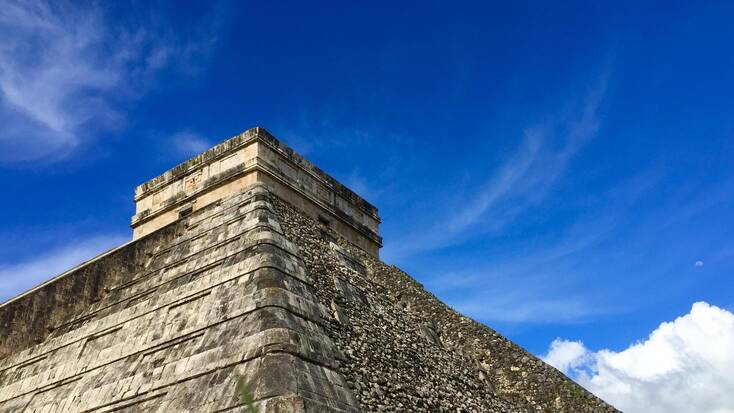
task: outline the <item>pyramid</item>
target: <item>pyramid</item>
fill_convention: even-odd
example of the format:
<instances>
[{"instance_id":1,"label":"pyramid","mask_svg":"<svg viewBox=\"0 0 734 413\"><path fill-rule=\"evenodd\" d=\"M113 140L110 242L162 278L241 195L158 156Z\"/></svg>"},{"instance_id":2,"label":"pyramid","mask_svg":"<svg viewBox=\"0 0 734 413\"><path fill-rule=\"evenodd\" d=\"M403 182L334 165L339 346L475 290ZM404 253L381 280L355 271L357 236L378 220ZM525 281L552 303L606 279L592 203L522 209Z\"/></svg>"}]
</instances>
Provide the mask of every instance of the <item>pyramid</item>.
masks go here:
<instances>
[{"instance_id":1,"label":"pyramid","mask_svg":"<svg viewBox=\"0 0 734 413\"><path fill-rule=\"evenodd\" d=\"M132 240L66 272L0 306L0 412L249 412L242 397L250 397L259 413L340 412L616 412L614 408L600 400L550 366L486 326L453 311L401 270L380 261L379 215L376 208L258 127L233 137L136 188Z\"/></svg>"}]
</instances>

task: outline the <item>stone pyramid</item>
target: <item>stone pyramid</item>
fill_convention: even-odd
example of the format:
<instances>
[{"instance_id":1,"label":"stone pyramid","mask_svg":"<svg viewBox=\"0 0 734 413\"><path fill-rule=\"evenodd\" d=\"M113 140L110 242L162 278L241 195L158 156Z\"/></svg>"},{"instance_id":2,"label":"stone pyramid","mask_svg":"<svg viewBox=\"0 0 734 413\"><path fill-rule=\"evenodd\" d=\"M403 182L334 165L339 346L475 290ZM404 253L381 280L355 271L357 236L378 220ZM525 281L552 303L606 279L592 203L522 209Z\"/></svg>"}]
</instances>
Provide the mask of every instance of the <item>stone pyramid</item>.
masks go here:
<instances>
[{"instance_id":1,"label":"stone pyramid","mask_svg":"<svg viewBox=\"0 0 734 413\"><path fill-rule=\"evenodd\" d=\"M404 272L379 260L381 242L377 209L291 150L261 128L254 128L226 141L135 189L136 213L132 220L133 240L72 269L0 306L0 412L214 412L247 411L236 387L239 380L258 412L610 412L617 411L538 359L489 328L451 310Z\"/></svg>"}]
</instances>

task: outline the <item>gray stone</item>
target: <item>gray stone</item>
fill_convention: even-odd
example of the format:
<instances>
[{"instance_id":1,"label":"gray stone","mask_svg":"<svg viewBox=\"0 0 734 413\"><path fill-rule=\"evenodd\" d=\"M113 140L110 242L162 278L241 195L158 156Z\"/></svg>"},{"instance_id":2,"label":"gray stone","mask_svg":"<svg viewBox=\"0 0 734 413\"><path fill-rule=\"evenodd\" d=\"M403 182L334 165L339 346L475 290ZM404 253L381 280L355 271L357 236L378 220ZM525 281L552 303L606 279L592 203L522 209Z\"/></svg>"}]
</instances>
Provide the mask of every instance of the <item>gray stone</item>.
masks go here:
<instances>
[{"instance_id":1,"label":"gray stone","mask_svg":"<svg viewBox=\"0 0 734 413\"><path fill-rule=\"evenodd\" d=\"M453 311L401 270L379 260L378 210L259 128L232 139L137 188L136 201L153 209L138 211L134 219L136 239L75 268L0 306L0 412L200 412L243 411L235 386L240 377L261 413L355 412L612 412L616 410L493 330ZM225 171L215 169L256 141L264 145L261 152L271 158L255 160L259 168L247 176L248 164L235 164ZM256 179L254 184L232 183L246 176ZM158 195L168 190L168 199Z\"/></svg>"}]
</instances>

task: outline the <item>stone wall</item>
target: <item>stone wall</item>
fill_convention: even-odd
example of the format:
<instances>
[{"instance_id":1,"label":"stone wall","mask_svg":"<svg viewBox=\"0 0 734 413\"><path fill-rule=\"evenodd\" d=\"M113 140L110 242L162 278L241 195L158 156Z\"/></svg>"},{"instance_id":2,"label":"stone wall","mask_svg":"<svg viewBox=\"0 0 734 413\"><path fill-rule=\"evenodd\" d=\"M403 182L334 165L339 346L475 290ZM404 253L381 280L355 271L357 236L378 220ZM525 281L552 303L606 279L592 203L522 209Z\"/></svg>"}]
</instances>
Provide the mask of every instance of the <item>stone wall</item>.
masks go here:
<instances>
[{"instance_id":1,"label":"stone wall","mask_svg":"<svg viewBox=\"0 0 734 413\"><path fill-rule=\"evenodd\" d=\"M333 222L333 229L349 240L377 257L381 243L379 228L380 219L376 208L272 136L261 127L248 130L173 168L162 175L138 186L135 191L136 213L131 220L135 239L141 237L175 221L182 215L195 211L256 182L267 183L271 191L299 207L316 219L320 217Z\"/></svg>"},{"instance_id":2,"label":"stone wall","mask_svg":"<svg viewBox=\"0 0 734 413\"><path fill-rule=\"evenodd\" d=\"M355 412L508 412L612 412L616 411L540 360L491 329L451 310L400 269L386 264L341 236L330 223L320 221L260 183L222 198L165 227L63 275L0 307L0 412L217 412L242 410L234 388L237 377L243 377L261 413Z\"/></svg>"},{"instance_id":3,"label":"stone wall","mask_svg":"<svg viewBox=\"0 0 734 413\"><path fill-rule=\"evenodd\" d=\"M169 226L147 237L144 242L130 243L98 257L63 274L52 281L0 305L0 359L44 341L53 331L56 326L62 324L70 315L82 312L105 295L105 291L113 286L126 283L142 268L157 246L169 242L175 236L176 226Z\"/></svg>"},{"instance_id":4,"label":"stone wall","mask_svg":"<svg viewBox=\"0 0 734 413\"><path fill-rule=\"evenodd\" d=\"M271 205L271 196L265 187L255 186L229 196L119 250L39 288L22 298L0 307L0 319L9 323L0 333L4 353L0 358L0 412L216 412L238 410L241 405L234 386L240 376L262 412L359 412L358 404L337 367L344 357L324 329L333 322L331 312L317 301L312 281L295 246L285 238Z\"/></svg>"},{"instance_id":5,"label":"stone wall","mask_svg":"<svg viewBox=\"0 0 734 413\"><path fill-rule=\"evenodd\" d=\"M346 242L336 233L314 221L285 202L277 200L275 207L286 236L298 246L307 268L313 277L316 293L322 305L330 307L335 321L327 331L336 344L348 356L340 368L365 412L610 412L616 410L588 392L558 371L491 329L452 310L427 291L411 277L397 268L386 264Z\"/></svg>"}]
</instances>

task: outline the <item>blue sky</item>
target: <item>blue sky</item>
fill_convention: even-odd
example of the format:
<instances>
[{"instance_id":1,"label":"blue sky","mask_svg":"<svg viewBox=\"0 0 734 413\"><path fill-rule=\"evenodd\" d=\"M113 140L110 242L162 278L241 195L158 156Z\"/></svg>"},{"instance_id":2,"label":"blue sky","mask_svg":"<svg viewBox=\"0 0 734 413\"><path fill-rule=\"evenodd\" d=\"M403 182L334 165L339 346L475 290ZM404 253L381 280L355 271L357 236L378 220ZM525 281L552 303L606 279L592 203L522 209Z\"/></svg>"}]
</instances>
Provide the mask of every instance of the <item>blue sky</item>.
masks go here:
<instances>
[{"instance_id":1,"label":"blue sky","mask_svg":"<svg viewBox=\"0 0 734 413\"><path fill-rule=\"evenodd\" d=\"M734 30L731 26L734 4L675 2L455 3L409 2L326 2L319 5L291 2L56 3L9 1L0 11L0 179L5 191L0 210L0 301L20 292L90 256L129 239L133 187L215 143L259 124L381 208L384 260L406 270L447 303L502 332L536 354L545 354L553 340L581 341L589 349L621 352L656 330L661 323L689 313L694 302L703 301L727 313L734 309L734 220L734 163L730 162L734 144Z\"/></svg>"}]
</instances>

